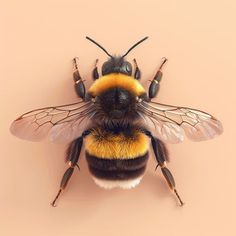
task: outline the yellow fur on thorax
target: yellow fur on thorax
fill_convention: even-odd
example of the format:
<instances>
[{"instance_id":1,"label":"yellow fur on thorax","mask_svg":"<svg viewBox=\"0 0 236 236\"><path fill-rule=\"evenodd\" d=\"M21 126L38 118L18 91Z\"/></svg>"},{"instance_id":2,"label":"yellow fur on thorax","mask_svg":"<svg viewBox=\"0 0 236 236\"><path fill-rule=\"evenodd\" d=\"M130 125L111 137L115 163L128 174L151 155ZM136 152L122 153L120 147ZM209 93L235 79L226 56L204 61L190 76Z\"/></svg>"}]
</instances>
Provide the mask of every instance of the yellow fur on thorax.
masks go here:
<instances>
[{"instance_id":1,"label":"yellow fur on thorax","mask_svg":"<svg viewBox=\"0 0 236 236\"><path fill-rule=\"evenodd\" d=\"M89 89L89 91L88 92L94 96L96 96L109 89L117 87L125 89L133 93L134 95L139 96L144 93L145 93L145 89L143 87L139 82L139 81L130 76L122 74L116 73L111 73L113 74L106 75L101 77L94 82Z\"/></svg>"},{"instance_id":2,"label":"yellow fur on thorax","mask_svg":"<svg viewBox=\"0 0 236 236\"><path fill-rule=\"evenodd\" d=\"M112 158L117 159L132 159L144 155L148 150L149 145L147 137L142 133L137 130L133 132L133 135L129 137L122 135L124 134L119 134L115 135L111 133L105 132L98 129L93 131L91 135L88 135L85 139L85 148L87 152L91 155L101 158L110 159Z\"/></svg>"}]
</instances>

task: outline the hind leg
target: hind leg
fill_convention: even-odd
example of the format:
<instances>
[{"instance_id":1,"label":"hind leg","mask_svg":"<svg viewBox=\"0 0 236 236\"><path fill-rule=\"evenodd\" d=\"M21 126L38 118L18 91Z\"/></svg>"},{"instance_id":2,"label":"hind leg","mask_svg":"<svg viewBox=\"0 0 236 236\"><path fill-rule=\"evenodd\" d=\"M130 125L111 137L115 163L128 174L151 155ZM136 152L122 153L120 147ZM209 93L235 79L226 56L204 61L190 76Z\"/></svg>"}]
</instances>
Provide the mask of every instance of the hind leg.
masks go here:
<instances>
[{"instance_id":1,"label":"hind leg","mask_svg":"<svg viewBox=\"0 0 236 236\"><path fill-rule=\"evenodd\" d=\"M173 176L171 172L167 167L167 164L166 164L168 157L168 152L163 142L156 138L148 131L144 131L147 136L151 138L151 141L154 153L157 163L156 170L158 166L159 168L160 166L163 175L167 182L170 188L175 194L179 202L180 206L183 206L184 203L183 202L177 191L175 181Z\"/></svg>"},{"instance_id":2,"label":"hind leg","mask_svg":"<svg viewBox=\"0 0 236 236\"><path fill-rule=\"evenodd\" d=\"M84 131L81 137L80 137L74 141L70 144L67 150L66 157L66 159L68 162L69 167L65 172L61 180L60 187L58 192L56 196L52 202L51 204L54 208L56 205L56 203L63 190L65 189L74 171L74 168L77 167L79 168L78 163L79 158L83 143L83 138L90 133L88 132L90 131Z\"/></svg>"}]
</instances>

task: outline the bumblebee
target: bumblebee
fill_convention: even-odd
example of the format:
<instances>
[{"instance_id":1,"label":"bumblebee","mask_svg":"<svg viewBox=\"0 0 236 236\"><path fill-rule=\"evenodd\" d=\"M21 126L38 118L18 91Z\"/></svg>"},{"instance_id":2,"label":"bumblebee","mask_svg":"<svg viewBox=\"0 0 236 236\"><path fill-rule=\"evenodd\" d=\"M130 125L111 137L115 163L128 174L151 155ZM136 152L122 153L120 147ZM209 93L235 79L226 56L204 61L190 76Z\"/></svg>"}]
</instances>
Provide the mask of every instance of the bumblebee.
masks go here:
<instances>
[{"instance_id":1,"label":"bumblebee","mask_svg":"<svg viewBox=\"0 0 236 236\"><path fill-rule=\"evenodd\" d=\"M75 90L78 96L78 101L72 104L42 108L25 113L13 122L10 129L12 133L20 138L34 141L38 141L48 136L51 141L57 141L70 143L65 156L68 167L62 178L59 190L51 205L55 206L60 194L66 187L76 167L77 167L82 146L85 145L85 154L90 172L96 184L107 189L118 188L129 189L139 184L144 175L148 159L150 145L152 146L157 164L156 168L159 167L170 188L176 196L181 206L183 202L177 191L173 176L167 166L168 152L164 143L177 143L183 141L185 135L193 141L200 141L213 138L223 132L222 124L213 116L205 112L191 108L161 104L152 100L158 93L162 76L162 68L168 59L163 58L158 70L151 82L147 93L139 81L141 77L141 72L135 59L133 60L135 69L125 58L130 51L149 37L146 37L136 43L122 56L113 56L104 48L91 38L85 37L90 41L95 44L107 54L109 58L101 67L102 76L98 74L97 59L92 74L94 82L87 92L78 68L78 58L73 58L75 70L73 74Z\"/></svg>"}]
</instances>

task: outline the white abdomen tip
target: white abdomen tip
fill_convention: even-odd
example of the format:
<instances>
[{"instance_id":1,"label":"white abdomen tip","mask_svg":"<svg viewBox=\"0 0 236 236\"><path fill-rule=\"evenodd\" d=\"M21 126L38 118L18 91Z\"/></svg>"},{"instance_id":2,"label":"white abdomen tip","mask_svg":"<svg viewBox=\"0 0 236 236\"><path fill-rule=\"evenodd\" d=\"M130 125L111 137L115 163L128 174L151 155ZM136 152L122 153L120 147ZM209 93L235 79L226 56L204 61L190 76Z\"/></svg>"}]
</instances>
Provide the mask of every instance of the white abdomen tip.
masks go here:
<instances>
[{"instance_id":1,"label":"white abdomen tip","mask_svg":"<svg viewBox=\"0 0 236 236\"><path fill-rule=\"evenodd\" d=\"M92 177L95 183L100 187L107 189L119 188L126 189L130 189L136 187L140 182L143 176L139 177L135 179L127 180L111 180L99 179L93 176L94 177Z\"/></svg>"}]
</instances>

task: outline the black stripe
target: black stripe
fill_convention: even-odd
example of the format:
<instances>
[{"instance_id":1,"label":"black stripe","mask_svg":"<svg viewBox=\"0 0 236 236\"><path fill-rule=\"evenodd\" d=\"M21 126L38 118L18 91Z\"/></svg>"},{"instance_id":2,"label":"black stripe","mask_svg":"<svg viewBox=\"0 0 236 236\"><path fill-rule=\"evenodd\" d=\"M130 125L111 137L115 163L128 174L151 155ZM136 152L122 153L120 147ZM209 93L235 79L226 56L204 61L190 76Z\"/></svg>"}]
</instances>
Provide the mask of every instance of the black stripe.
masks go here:
<instances>
[{"instance_id":1,"label":"black stripe","mask_svg":"<svg viewBox=\"0 0 236 236\"><path fill-rule=\"evenodd\" d=\"M86 154L86 158L89 165L97 169L102 170L107 170L111 171L118 170L135 170L145 166L147 162L148 158L148 152L142 156L137 157L132 159L119 159L111 158L107 159L101 158L94 156L90 155L87 151Z\"/></svg>"},{"instance_id":2,"label":"black stripe","mask_svg":"<svg viewBox=\"0 0 236 236\"><path fill-rule=\"evenodd\" d=\"M138 177L142 175L145 171L146 166L143 167L139 169L130 171L106 171L97 169L93 167L89 166L89 169L92 175L96 177L101 179L114 180L124 180L133 179Z\"/></svg>"},{"instance_id":3,"label":"black stripe","mask_svg":"<svg viewBox=\"0 0 236 236\"><path fill-rule=\"evenodd\" d=\"M142 156L137 157L132 159L117 159L113 158L107 159L101 158L94 156L91 155L86 152L86 157L88 164L90 172L95 176L99 178L108 179L113 179L122 180L135 178L143 174L145 170L147 161L148 159L148 152Z\"/></svg>"}]
</instances>

